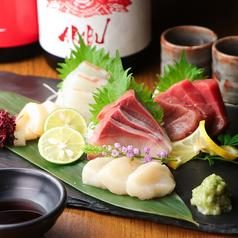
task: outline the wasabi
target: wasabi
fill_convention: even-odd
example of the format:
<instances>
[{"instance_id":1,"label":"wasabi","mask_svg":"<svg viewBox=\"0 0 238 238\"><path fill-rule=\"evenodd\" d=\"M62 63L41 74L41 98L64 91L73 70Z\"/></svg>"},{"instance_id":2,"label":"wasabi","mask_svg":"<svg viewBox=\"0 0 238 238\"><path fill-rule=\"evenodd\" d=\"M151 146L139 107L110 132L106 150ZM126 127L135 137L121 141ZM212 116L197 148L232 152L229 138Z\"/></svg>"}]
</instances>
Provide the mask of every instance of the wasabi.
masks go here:
<instances>
[{"instance_id":1,"label":"wasabi","mask_svg":"<svg viewBox=\"0 0 238 238\"><path fill-rule=\"evenodd\" d=\"M197 206L198 211L205 215L218 215L222 213L223 212L227 212L231 211L232 207L231 202L229 190L227 185L223 179L219 176L215 174L213 174L204 179L201 185L192 190L192 199L190 200L192 205Z\"/></svg>"}]
</instances>

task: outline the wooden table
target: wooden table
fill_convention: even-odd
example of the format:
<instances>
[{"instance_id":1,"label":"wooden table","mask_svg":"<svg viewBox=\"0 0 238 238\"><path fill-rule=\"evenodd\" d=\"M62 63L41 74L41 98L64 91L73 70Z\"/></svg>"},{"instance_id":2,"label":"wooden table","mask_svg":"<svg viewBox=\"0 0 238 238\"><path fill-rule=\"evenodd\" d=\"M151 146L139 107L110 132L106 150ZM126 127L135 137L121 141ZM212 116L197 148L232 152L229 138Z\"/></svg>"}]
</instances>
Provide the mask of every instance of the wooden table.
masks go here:
<instances>
[{"instance_id":1,"label":"wooden table","mask_svg":"<svg viewBox=\"0 0 238 238\"><path fill-rule=\"evenodd\" d=\"M162 31L168 27L185 24L206 26L212 29L221 37L231 35L238 35L238 4L236 0L218 1L207 1L203 0L196 3L187 0L182 3L178 4L179 1L168 1L168 6L164 3L157 3L160 1L154 0L152 25L153 27L153 38L151 50L151 55L149 59L149 65L133 75L138 83L144 83L153 91L154 81L158 80L156 76L159 72L159 62L160 54L159 37ZM164 225L142 220L118 217L110 215L101 214L85 210L66 208L52 229L44 235L45 238L66 238L83 237L88 238L93 237L102 238L111 238L134 237L138 238L147 237L174 238L172 237L190 238L203 237L224 238L230 236L217 234L211 234L194 230L189 230L168 225ZM0 64L0 71L9 71L25 75L31 75L55 78L59 79L57 72L48 66L44 58L43 53L30 59L12 63L4 63ZM191 4L199 4L199 7L192 7ZM160 11L161 7L165 10Z\"/></svg>"}]
</instances>

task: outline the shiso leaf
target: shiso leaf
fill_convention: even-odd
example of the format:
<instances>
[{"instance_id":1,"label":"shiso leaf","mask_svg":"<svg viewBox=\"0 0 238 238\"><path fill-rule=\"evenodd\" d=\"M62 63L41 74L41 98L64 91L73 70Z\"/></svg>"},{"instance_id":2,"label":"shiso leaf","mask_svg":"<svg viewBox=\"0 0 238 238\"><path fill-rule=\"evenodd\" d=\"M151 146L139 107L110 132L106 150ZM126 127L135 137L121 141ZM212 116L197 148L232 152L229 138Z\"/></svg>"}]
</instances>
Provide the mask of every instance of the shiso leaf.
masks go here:
<instances>
[{"instance_id":1,"label":"shiso leaf","mask_svg":"<svg viewBox=\"0 0 238 238\"><path fill-rule=\"evenodd\" d=\"M115 101L124 94L130 89L134 89L136 93L144 104L145 104L159 123L162 121L163 113L161 107L157 107L158 103L153 102L152 94L147 88L143 89L144 84L138 85L135 80L129 72L130 68L125 70L124 70L120 56L118 50L115 57L109 57L109 53L105 54L104 49L102 48L98 50L90 45L86 46L81 36L79 35L80 42L80 46L75 46L75 50L72 49L70 59L66 58L64 63L58 63L61 68L57 68L58 72L60 72L60 77L63 81L71 71L72 72L81 62L86 61L92 64L102 68L107 71L110 75L107 85L102 86L102 89L98 89L98 92L93 93L96 104L90 104L91 108L92 106L91 112L93 116L89 119L94 125L98 124L97 116L103 107ZM60 89L62 86L62 82L58 86Z\"/></svg>"},{"instance_id":2,"label":"shiso leaf","mask_svg":"<svg viewBox=\"0 0 238 238\"><path fill-rule=\"evenodd\" d=\"M155 82L156 86L155 88L157 92L156 95L162 92L164 92L177 82L181 81L186 78L190 80L191 82L195 80L208 78L206 77L208 76L204 77L203 74L204 69L197 69L197 66L189 64L188 63L186 59L184 50L183 49L181 56L180 62L179 63L174 60L175 64L174 66L170 65L166 66L169 68L164 67L164 76L157 75L158 79L159 77L159 82Z\"/></svg>"}]
</instances>

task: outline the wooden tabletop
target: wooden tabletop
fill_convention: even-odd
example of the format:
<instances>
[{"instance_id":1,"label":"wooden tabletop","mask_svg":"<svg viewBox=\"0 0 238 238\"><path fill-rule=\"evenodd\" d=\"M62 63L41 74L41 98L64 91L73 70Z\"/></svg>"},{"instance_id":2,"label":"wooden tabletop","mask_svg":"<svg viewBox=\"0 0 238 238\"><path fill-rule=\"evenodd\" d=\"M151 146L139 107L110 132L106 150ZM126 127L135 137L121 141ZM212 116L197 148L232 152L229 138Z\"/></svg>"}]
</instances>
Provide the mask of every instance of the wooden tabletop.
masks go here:
<instances>
[{"instance_id":1,"label":"wooden tabletop","mask_svg":"<svg viewBox=\"0 0 238 238\"><path fill-rule=\"evenodd\" d=\"M160 53L159 36L163 30L176 25L198 25L210 28L216 32L219 37L231 35L238 35L238 5L236 0L218 1L208 1L203 0L196 3L187 0L183 2L184 5L178 5L177 1L161 1L169 3L159 3L154 0L152 24L153 28L153 38L150 57L146 60L150 63L140 71L133 74L138 83L144 82L152 91L154 83L157 79L156 74L158 74L160 69L159 63L160 57ZM218 234L213 234L192 230L180 228L174 226L159 224L152 222L142 220L126 218L102 214L85 210L66 208L51 230L45 234L44 238L75 238L73 237L92 238L96 237L99 238L112 238L134 237L138 238L149 237L171 238L176 237L186 238L195 237L203 237L224 238L229 236ZM58 74L55 70L49 67L42 53L32 58L18 62L8 63L0 63L0 71L9 71L24 75L31 75L47 77L59 79ZM200 5L196 7L189 6L192 4ZM238 236L231 236L229 237L238 237Z\"/></svg>"}]
</instances>

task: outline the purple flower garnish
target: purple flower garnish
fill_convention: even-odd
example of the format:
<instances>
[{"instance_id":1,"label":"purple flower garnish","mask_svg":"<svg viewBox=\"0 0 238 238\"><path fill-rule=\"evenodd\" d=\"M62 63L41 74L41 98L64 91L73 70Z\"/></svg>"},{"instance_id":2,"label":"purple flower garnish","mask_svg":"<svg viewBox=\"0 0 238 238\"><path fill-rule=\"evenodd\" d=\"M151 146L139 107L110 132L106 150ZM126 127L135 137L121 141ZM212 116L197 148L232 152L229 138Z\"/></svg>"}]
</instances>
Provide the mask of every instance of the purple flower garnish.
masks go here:
<instances>
[{"instance_id":1,"label":"purple flower garnish","mask_svg":"<svg viewBox=\"0 0 238 238\"><path fill-rule=\"evenodd\" d=\"M152 157L150 155L146 155L145 158L145 162L147 163L152 161Z\"/></svg>"},{"instance_id":2,"label":"purple flower garnish","mask_svg":"<svg viewBox=\"0 0 238 238\"><path fill-rule=\"evenodd\" d=\"M138 148L134 148L133 153L134 151L135 156L136 155L140 154L140 152Z\"/></svg>"},{"instance_id":3,"label":"purple flower garnish","mask_svg":"<svg viewBox=\"0 0 238 238\"><path fill-rule=\"evenodd\" d=\"M128 151L133 151L134 149L134 147L130 145L127 147Z\"/></svg>"},{"instance_id":4,"label":"purple flower garnish","mask_svg":"<svg viewBox=\"0 0 238 238\"><path fill-rule=\"evenodd\" d=\"M115 149L121 150L121 146L120 143L115 143L114 145Z\"/></svg>"},{"instance_id":5,"label":"purple flower garnish","mask_svg":"<svg viewBox=\"0 0 238 238\"><path fill-rule=\"evenodd\" d=\"M168 156L168 155L165 151L161 151L161 152L157 154L158 157L167 158Z\"/></svg>"},{"instance_id":6,"label":"purple flower garnish","mask_svg":"<svg viewBox=\"0 0 238 238\"><path fill-rule=\"evenodd\" d=\"M145 146L144 151L147 155L150 151L150 149L146 147Z\"/></svg>"},{"instance_id":7,"label":"purple flower garnish","mask_svg":"<svg viewBox=\"0 0 238 238\"><path fill-rule=\"evenodd\" d=\"M112 151L111 155L114 157L118 157L119 155L119 153L116 149Z\"/></svg>"},{"instance_id":8,"label":"purple flower garnish","mask_svg":"<svg viewBox=\"0 0 238 238\"><path fill-rule=\"evenodd\" d=\"M131 151L129 151L126 155L126 157L130 158L130 159L134 157L134 153Z\"/></svg>"},{"instance_id":9,"label":"purple flower garnish","mask_svg":"<svg viewBox=\"0 0 238 238\"><path fill-rule=\"evenodd\" d=\"M154 160L159 160L163 163L166 163L171 160L173 161L175 159L171 159L167 158L169 157L168 153L164 151L160 151L157 155L157 157L151 156L150 153L150 148L146 147L145 147L143 152L138 148L134 148L131 144L126 147L121 145L120 143L116 142L113 146L111 145L96 146L97 150L91 148L86 149L86 151L89 151L92 155L92 151L95 151L95 154L100 154L103 156L111 156L115 158L117 158L121 156L125 156L130 159L132 160L137 159L141 159L143 158L146 163L150 162ZM92 145L93 148L95 148L95 146Z\"/></svg>"},{"instance_id":10,"label":"purple flower garnish","mask_svg":"<svg viewBox=\"0 0 238 238\"><path fill-rule=\"evenodd\" d=\"M128 150L127 149L125 146L122 146L122 150L121 150L123 154L126 154Z\"/></svg>"}]
</instances>

